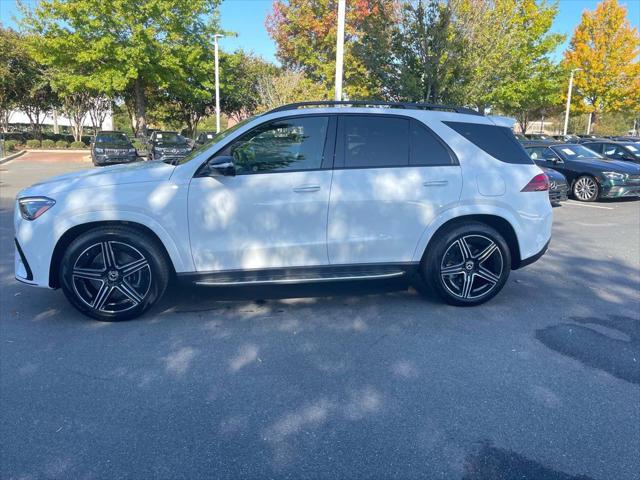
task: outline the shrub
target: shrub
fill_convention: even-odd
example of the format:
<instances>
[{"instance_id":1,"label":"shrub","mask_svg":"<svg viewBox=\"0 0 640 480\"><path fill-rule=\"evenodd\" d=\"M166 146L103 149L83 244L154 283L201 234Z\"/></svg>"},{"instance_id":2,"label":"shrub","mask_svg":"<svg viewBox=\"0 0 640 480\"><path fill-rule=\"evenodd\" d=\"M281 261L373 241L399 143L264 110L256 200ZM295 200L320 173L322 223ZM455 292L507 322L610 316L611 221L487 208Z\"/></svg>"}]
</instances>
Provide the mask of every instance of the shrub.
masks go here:
<instances>
[{"instance_id":1,"label":"shrub","mask_svg":"<svg viewBox=\"0 0 640 480\"><path fill-rule=\"evenodd\" d=\"M138 140L133 140L133 142L132 143L134 148L138 151L142 151L146 150L145 144L142 141Z\"/></svg>"},{"instance_id":2,"label":"shrub","mask_svg":"<svg viewBox=\"0 0 640 480\"><path fill-rule=\"evenodd\" d=\"M31 139L26 141L26 147L32 149L36 149L41 147L41 143L39 140Z\"/></svg>"},{"instance_id":3,"label":"shrub","mask_svg":"<svg viewBox=\"0 0 640 480\"><path fill-rule=\"evenodd\" d=\"M56 148L63 149L69 148L68 147L68 142L64 140L59 140L55 142L55 143Z\"/></svg>"},{"instance_id":4,"label":"shrub","mask_svg":"<svg viewBox=\"0 0 640 480\"><path fill-rule=\"evenodd\" d=\"M53 140L49 139L44 139L41 144L42 148L46 149L50 149L55 148L56 144L57 143Z\"/></svg>"},{"instance_id":5,"label":"shrub","mask_svg":"<svg viewBox=\"0 0 640 480\"><path fill-rule=\"evenodd\" d=\"M80 141L75 141L70 144L70 148L75 149L82 149L86 148L86 144L84 142Z\"/></svg>"},{"instance_id":6,"label":"shrub","mask_svg":"<svg viewBox=\"0 0 640 480\"><path fill-rule=\"evenodd\" d=\"M14 140L6 140L4 143L4 147L7 152L9 152L14 151L17 144L18 143Z\"/></svg>"}]
</instances>

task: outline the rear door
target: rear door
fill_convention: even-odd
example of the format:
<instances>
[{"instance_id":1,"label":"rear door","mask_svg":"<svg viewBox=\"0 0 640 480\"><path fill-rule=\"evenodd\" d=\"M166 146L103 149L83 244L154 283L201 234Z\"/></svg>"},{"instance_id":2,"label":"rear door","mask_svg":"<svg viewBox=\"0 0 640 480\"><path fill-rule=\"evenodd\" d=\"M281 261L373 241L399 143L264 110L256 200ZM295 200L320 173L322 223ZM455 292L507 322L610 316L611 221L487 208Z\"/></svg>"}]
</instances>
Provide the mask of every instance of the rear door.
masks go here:
<instances>
[{"instance_id":1,"label":"rear door","mask_svg":"<svg viewBox=\"0 0 640 480\"><path fill-rule=\"evenodd\" d=\"M339 115L335 164L329 206L327 242L330 264L398 263L411 261L418 242L426 227L445 209L458 201L461 189L461 171L454 154L433 132L420 122L412 118L390 115Z\"/></svg>"}]
</instances>

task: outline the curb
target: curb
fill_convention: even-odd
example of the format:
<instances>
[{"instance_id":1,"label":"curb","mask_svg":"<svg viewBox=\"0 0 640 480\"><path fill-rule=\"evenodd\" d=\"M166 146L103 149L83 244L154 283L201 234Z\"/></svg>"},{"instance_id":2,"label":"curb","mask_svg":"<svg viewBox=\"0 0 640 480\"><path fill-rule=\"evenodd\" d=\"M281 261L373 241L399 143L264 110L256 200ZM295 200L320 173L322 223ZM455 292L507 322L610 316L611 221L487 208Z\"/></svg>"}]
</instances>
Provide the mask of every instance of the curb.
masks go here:
<instances>
[{"instance_id":1,"label":"curb","mask_svg":"<svg viewBox=\"0 0 640 480\"><path fill-rule=\"evenodd\" d=\"M0 160L0 165L1 165L14 159L17 158L26 153L26 150L22 150L20 151L15 153L1 159Z\"/></svg>"},{"instance_id":2,"label":"curb","mask_svg":"<svg viewBox=\"0 0 640 480\"><path fill-rule=\"evenodd\" d=\"M46 153L86 153L91 151L88 149L25 149L23 150L27 152Z\"/></svg>"}]
</instances>

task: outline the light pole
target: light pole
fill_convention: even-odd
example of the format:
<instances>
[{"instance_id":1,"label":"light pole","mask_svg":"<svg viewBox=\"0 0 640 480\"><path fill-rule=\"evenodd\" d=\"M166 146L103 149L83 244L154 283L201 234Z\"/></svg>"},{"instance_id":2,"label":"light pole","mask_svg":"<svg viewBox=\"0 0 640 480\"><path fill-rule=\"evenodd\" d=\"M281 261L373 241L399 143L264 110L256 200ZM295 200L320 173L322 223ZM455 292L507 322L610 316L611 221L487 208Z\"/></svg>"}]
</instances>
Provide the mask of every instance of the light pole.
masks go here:
<instances>
[{"instance_id":1,"label":"light pole","mask_svg":"<svg viewBox=\"0 0 640 480\"><path fill-rule=\"evenodd\" d=\"M571 99L572 90L574 74L577 71L583 70L580 68L576 68L571 70L570 75L566 106L564 126L563 135L567 135L568 124Z\"/></svg>"},{"instance_id":2,"label":"light pole","mask_svg":"<svg viewBox=\"0 0 640 480\"><path fill-rule=\"evenodd\" d=\"M337 32L336 55L335 91L334 99L338 101L342 100L342 90L343 68L343 60L344 40L346 0L339 0L338 5L338 19Z\"/></svg>"},{"instance_id":3,"label":"light pole","mask_svg":"<svg viewBox=\"0 0 640 480\"><path fill-rule=\"evenodd\" d=\"M214 45L215 67L215 99L216 121L216 133L220 133L220 109L219 86L219 52L218 39L225 36L221 34L214 34Z\"/></svg>"}]
</instances>

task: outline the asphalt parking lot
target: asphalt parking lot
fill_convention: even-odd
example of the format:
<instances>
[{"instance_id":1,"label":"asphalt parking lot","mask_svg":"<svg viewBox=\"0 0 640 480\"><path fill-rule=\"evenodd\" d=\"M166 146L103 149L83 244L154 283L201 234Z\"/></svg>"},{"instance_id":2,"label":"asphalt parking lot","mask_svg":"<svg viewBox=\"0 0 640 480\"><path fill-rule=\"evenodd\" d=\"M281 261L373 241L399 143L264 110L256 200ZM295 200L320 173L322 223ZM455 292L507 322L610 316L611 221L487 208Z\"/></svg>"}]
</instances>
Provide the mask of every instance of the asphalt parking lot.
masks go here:
<instances>
[{"instance_id":1,"label":"asphalt parking lot","mask_svg":"<svg viewBox=\"0 0 640 480\"><path fill-rule=\"evenodd\" d=\"M550 250L538 263L512 274L503 292L485 306L464 309L447 306L394 282L268 289L176 288L143 319L114 325L89 320L72 309L61 292L29 288L13 280L13 198L20 188L48 176L92 166L75 154L28 154L0 167L0 479L210 478L533 479L638 479L640 467L640 201L604 201L588 205L570 201L555 209L554 234Z\"/></svg>"}]
</instances>

